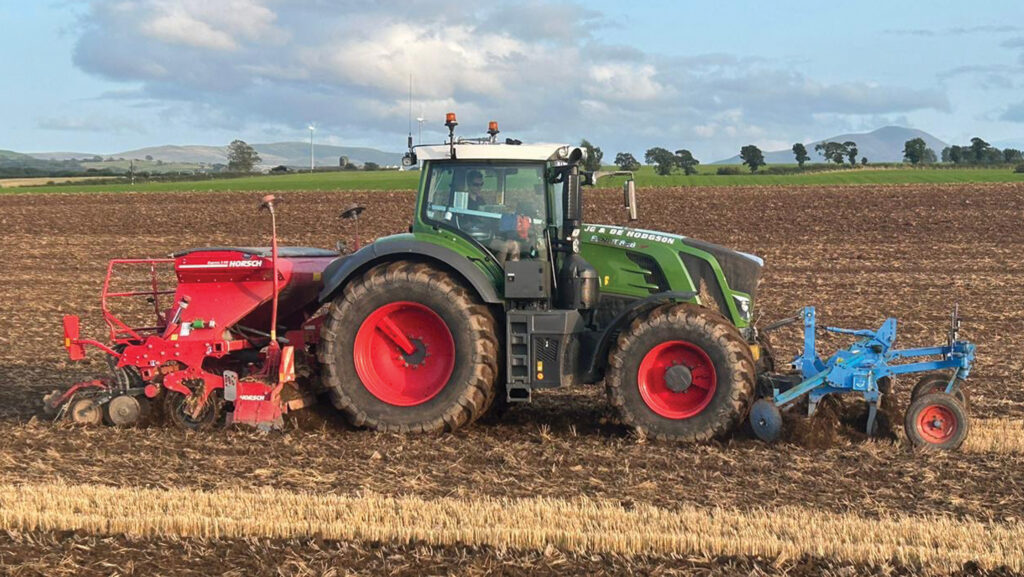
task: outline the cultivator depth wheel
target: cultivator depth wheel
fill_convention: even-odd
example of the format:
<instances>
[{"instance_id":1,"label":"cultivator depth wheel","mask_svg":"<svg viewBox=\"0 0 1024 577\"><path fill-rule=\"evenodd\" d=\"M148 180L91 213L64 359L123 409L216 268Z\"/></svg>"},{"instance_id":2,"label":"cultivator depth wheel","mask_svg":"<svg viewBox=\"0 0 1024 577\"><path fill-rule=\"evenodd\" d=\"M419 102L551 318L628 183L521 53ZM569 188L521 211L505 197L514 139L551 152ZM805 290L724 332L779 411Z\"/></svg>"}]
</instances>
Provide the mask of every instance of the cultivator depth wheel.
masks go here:
<instances>
[{"instance_id":1,"label":"cultivator depth wheel","mask_svg":"<svg viewBox=\"0 0 1024 577\"><path fill-rule=\"evenodd\" d=\"M953 450L959 448L968 434L970 426L966 408L955 397L940 392L924 393L912 402L907 410L904 421L905 431L912 444L919 448L930 449Z\"/></svg>"},{"instance_id":2,"label":"cultivator depth wheel","mask_svg":"<svg viewBox=\"0 0 1024 577\"><path fill-rule=\"evenodd\" d=\"M950 377L942 374L927 374L920 378L912 390L911 395L911 401L915 400L921 396L928 393L944 393L950 381ZM963 381L960 379L953 394L960 403L966 408L969 406L968 398L965 390Z\"/></svg>"},{"instance_id":3,"label":"cultivator depth wheel","mask_svg":"<svg viewBox=\"0 0 1024 577\"><path fill-rule=\"evenodd\" d=\"M750 411L749 420L752 430L757 437L761 440L768 443L774 442L780 438L782 434L784 422L781 410L769 399L763 398L756 401L752 406Z\"/></svg>"}]
</instances>

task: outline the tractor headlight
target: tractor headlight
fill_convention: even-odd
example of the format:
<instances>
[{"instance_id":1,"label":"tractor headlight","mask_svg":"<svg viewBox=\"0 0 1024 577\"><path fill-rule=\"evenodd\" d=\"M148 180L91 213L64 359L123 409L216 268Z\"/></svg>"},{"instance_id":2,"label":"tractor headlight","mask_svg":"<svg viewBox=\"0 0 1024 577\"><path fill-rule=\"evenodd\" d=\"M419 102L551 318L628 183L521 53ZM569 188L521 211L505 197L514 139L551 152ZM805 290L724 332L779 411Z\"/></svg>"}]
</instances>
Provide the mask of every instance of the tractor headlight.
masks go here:
<instances>
[{"instance_id":1,"label":"tractor headlight","mask_svg":"<svg viewBox=\"0 0 1024 577\"><path fill-rule=\"evenodd\" d=\"M749 321L751 313L751 300L749 297L737 295L732 295L737 309L743 319Z\"/></svg>"}]
</instances>

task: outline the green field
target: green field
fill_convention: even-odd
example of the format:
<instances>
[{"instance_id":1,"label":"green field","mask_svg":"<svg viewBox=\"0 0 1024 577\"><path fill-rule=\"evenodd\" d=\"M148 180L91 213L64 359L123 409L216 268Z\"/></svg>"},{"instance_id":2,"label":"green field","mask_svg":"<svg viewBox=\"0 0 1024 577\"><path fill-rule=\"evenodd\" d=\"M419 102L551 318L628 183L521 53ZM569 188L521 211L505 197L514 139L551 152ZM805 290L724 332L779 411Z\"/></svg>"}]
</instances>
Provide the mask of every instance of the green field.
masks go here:
<instances>
[{"instance_id":1,"label":"green field","mask_svg":"<svg viewBox=\"0 0 1024 577\"><path fill-rule=\"evenodd\" d=\"M716 175L717 166L699 166L699 173L688 177L680 173L664 176L656 175L651 167L643 167L636 173L637 185L643 187L776 185L787 186L814 185L839 185L988 182L1024 182L1024 174L1016 174L1009 168L863 168L777 175L759 174ZM411 190L416 188L420 172L375 171L371 172L345 171L339 172L308 173L174 182L160 182L131 185L126 184L73 185L41 186L3 189L0 194L16 194L54 192L130 192L258 190L277 191L310 190ZM614 186L621 182L622 178L601 180L601 186Z\"/></svg>"}]
</instances>

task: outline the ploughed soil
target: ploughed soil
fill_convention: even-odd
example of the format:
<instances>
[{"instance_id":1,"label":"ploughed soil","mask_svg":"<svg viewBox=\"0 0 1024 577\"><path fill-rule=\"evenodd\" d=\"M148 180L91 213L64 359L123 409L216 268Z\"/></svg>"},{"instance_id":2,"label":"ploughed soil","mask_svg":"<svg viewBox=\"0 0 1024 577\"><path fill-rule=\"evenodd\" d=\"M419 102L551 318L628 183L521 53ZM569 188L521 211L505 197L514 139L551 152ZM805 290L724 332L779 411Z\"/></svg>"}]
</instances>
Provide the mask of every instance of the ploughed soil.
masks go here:
<instances>
[{"instance_id":1,"label":"ploughed soil","mask_svg":"<svg viewBox=\"0 0 1024 577\"><path fill-rule=\"evenodd\" d=\"M61 343L60 316L81 313L87 335L103 336L98 299L108 258L157 257L188 246L267 245L267 217L256 212L259 193L179 193L172 194L0 195L0 226L5 244L0 259L0 477L9 482L62 479L120 485L216 487L264 486L347 493L369 490L384 494L593 497L674 507L684 503L739 508L803 505L873 515L900 512L1001 520L1024 519L1024 456L1001 454L917 454L898 441L865 442L854 433L830 437L827 442L792 442L767 447L745 433L705 446L683 447L640 439L614 421L600 387L537 393L534 402L453 434L436 437L404 437L351 430L326 405L291 419L286 431L266 434L241 429L192 435L164 426L127 430L53 425L41 413L40 396L52 389L106 371L95 350L85 363L69 363ZM650 189L642 191L638 227L684 234L762 256L767 263L757 297L759 324L792 315L803 304L816 304L821 325L874 329L888 316L898 316L901 347L945 343L950 308L958 302L964 319L962 336L978 344L978 362L968 383L972 418L1024 417L1024 338L1023 183L1002 184ZM242 568L270 558L339 564L338 573L656 573L662 569L701 573L711 566L735 573L856 574L822 560L805 560L779 567L753 559L592 559L556 552L549 555L482 550L404 547L247 541L225 547ZM294 192L278 210L282 244L330 247L355 235L350 223L336 218L341 209L356 201L368 207L360 223L362 240L407 229L412 213L411 192ZM210 542L164 543L40 533L0 536L0 564L34 558L26 573L58 574L62 546L85 573L115 571L102 563L121 558L169 570L161 551L187 549L195 571L222 554ZM589 191L586 222L627 224L619 191ZM785 358L796 354L800 335L797 325L772 337ZM820 335L819 351L831 351L849 341ZM900 404L905 405L913 379L895 384ZM433 570L413 571L418 562Z\"/></svg>"}]
</instances>

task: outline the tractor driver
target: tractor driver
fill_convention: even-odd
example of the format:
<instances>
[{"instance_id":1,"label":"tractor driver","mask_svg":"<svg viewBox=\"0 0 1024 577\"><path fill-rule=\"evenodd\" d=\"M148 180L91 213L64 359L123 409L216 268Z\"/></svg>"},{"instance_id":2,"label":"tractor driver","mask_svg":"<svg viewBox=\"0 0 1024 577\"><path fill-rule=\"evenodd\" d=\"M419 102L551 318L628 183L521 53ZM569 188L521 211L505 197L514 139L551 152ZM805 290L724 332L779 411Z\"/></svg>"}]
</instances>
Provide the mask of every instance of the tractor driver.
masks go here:
<instances>
[{"instance_id":1,"label":"tractor driver","mask_svg":"<svg viewBox=\"0 0 1024 577\"><path fill-rule=\"evenodd\" d=\"M485 227L491 230L492 236L485 243L501 264L509 260L520 260L520 244L516 239L525 238L518 235L516 230L518 222L522 217L518 217L513 213L504 216L500 225L490 220L486 220ZM474 169L466 172L466 184L469 194L466 207L470 210L480 210L488 206L488 200L483 196L484 176L482 172ZM498 230L491 229L496 225ZM506 226L510 230L502 230ZM519 227L525 226L519 223Z\"/></svg>"},{"instance_id":2,"label":"tractor driver","mask_svg":"<svg viewBox=\"0 0 1024 577\"><path fill-rule=\"evenodd\" d=\"M470 170L467 174L467 179L466 179L469 196L467 203L467 208L471 210L479 210L486 202L482 195L482 188L484 184L484 178L482 173L477 170Z\"/></svg>"}]
</instances>

